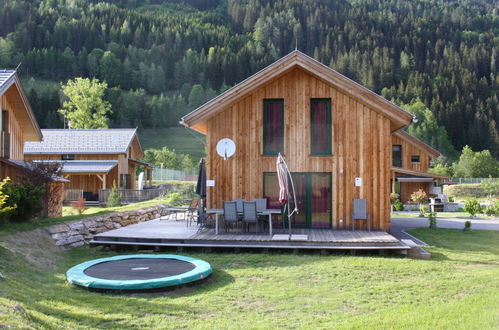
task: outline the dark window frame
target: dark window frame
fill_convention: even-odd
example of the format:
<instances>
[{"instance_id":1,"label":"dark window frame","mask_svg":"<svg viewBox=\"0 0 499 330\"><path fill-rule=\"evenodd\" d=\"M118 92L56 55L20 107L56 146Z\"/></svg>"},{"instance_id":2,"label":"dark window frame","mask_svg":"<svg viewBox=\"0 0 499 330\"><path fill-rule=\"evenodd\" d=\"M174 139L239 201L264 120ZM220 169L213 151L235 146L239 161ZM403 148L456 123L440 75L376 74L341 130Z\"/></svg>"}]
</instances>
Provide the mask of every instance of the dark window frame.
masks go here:
<instances>
[{"instance_id":1,"label":"dark window frame","mask_svg":"<svg viewBox=\"0 0 499 330\"><path fill-rule=\"evenodd\" d=\"M310 150L312 156L333 156L332 144L333 146L332 125L332 102L331 98L311 98L310 101ZM313 108L315 103L323 102L326 101L327 111L327 119L328 123L327 124L328 144L327 151L318 151L313 147L317 145L313 142L314 133L314 113Z\"/></svg>"},{"instance_id":2,"label":"dark window frame","mask_svg":"<svg viewBox=\"0 0 499 330\"><path fill-rule=\"evenodd\" d=\"M392 145L392 166L397 167L403 167L402 147L402 145ZM399 151L400 155L399 160L400 160L399 164L401 165L396 165L395 162L394 151L394 147L398 147L400 148Z\"/></svg>"},{"instance_id":3,"label":"dark window frame","mask_svg":"<svg viewBox=\"0 0 499 330\"><path fill-rule=\"evenodd\" d=\"M61 160L75 160L75 155L73 154L64 154L61 156Z\"/></svg>"},{"instance_id":4,"label":"dark window frame","mask_svg":"<svg viewBox=\"0 0 499 330\"><path fill-rule=\"evenodd\" d=\"M263 148L263 156L275 156L280 153L284 156L285 145L285 141L284 136L285 138L284 113L284 99L280 98L267 98L263 100L263 144L262 142ZM276 101L281 103L281 119L282 117L281 125L281 129L282 133L280 137L282 141L282 150L272 150L266 147L268 137L266 136L267 126L268 125L266 119L267 104L271 102L276 102Z\"/></svg>"},{"instance_id":5,"label":"dark window frame","mask_svg":"<svg viewBox=\"0 0 499 330\"><path fill-rule=\"evenodd\" d=\"M411 155L411 164L419 164L421 163L421 159L420 155ZM417 157L417 161L414 160L414 157Z\"/></svg>"}]
</instances>

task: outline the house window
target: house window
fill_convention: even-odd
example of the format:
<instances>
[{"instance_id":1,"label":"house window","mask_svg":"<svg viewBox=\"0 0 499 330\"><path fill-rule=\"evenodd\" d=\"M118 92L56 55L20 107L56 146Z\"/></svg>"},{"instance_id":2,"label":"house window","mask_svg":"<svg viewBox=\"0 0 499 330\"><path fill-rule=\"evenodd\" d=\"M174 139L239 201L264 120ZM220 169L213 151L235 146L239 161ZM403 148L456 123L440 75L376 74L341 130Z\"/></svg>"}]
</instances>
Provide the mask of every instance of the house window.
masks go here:
<instances>
[{"instance_id":1,"label":"house window","mask_svg":"<svg viewBox=\"0 0 499 330\"><path fill-rule=\"evenodd\" d=\"M9 132L9 115L8 111L2 111L2 122L1 129L2 127L2 132Z\"/></svg>"},{"instance_id":2,"label":"house window","mask_svg":"<svg viewBox=\"0 0 499 330\"><path fill-rule=\"evenodd\" d=\"M130 181L130 174L120 174L120 188L126 189L130 189L131 188Z\"/></svg>"},{"instance_id":3,"label":"house window","mask_svg":"<svg viewBox=\"0 0 499 330\"><path fill-rule=\"evenodd\" d=\"M332 151L331 106L331 99L311 99L311 155L331 155Z\"/></svg>"},{"instance_id":4,"label":"house window","mask_svg":"<svg viewBox=\"0 0 499 330\"><path fill-rule=\"evenodd\" d=\"M279 152L284 153L284 99L264 99L263 124L263 155L277 155Z\"/></svg>"},{"instance_id":5,"label":"house window","mask_svg":"<svg viewBox=\"0 0 499 330\"><path fill-rule=\"evenodd\" d=\"M393 145L392 148L392 166L398 167L402 167L402 146L400 145Z\"/></svg>"},{"instance_id":6,"label":"house window","mask_svg":"<svg viewBox=\"0 0 499 330\"><path fill-rule=\"evenodd\" d=\"M411 158L411 163L415 164L419 164L420 162L420 156L418 155L412 155Z\"/></svg>"},{"instance_id":7,"label":"house window","mask_svg":"<svg viewBox=\"0 0 499 330\"><path fill-rule=\"evenodd\" d=\"M64 154L63 156L62 154L61 160L75 160L75 155L73 154Z\"/></svg>"},{"instance_id":8,"label":"house window","mask_svg":"<svg viewBox=\"0 0 499 330\"><path fill-rule=\"evenodd\" d=\"M11 158L10 157L10 144L9 123L9 115L8 111L2 111L1 116L1 120L0 145L0 157L7 159Z\"/></svg>"}]
</instances>

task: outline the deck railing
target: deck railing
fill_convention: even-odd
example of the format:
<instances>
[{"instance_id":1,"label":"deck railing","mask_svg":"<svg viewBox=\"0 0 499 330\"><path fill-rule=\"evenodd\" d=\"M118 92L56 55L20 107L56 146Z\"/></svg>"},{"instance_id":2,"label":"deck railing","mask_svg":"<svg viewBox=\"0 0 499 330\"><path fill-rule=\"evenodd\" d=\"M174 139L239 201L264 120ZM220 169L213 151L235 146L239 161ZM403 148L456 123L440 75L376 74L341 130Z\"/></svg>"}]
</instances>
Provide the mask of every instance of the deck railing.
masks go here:
<instances>
[{"instance_id":1,"label":"deck railing","mask_svg":"<svg viewBox=\"0 0 499 330\"><path fill-rule=\"evenodd\" d=\"M119 189L118 191L122 204L128 204L140 202L153 199L158 197L167 193L167 188L155 188L153 189L145 189L141 190L135 189ZM99 189L99 203L102 205L106 205L111 189Z\"/></svg>"},{"instance_id":2,"label":"deck railing","mask_svg":"<svg viewBox=\"0 0 499 330\"><path fill-rule=\"evenodd\" d=\"M63 201L66 203L67 202L76 201L80 198L83 197L83 189L76 189L66 188L68 189L64 189L64 197Z\"/></svg>"}]
</instances>

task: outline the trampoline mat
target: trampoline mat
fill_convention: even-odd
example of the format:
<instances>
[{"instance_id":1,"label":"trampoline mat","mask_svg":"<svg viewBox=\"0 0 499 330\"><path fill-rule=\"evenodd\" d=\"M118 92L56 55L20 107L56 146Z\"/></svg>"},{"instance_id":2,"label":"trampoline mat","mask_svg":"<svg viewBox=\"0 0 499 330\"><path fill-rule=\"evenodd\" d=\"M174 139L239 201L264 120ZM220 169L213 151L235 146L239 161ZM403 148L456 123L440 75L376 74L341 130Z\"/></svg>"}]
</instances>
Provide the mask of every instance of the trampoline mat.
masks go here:
<instances>
[{"instance_id":1,"label":"trampoline mat","mask_svg":"<svg viewBox=\"0 0 499 330\"><path fill-rule=\"evenodd\" d=\"M131 258L121 260L109 261L96 264L84 270L85 274L92 277L110 280L145 280L173 276L188 272L194 269L196 266L192 263L180 260L168 258Z\"/></svg>"}]
</instances>

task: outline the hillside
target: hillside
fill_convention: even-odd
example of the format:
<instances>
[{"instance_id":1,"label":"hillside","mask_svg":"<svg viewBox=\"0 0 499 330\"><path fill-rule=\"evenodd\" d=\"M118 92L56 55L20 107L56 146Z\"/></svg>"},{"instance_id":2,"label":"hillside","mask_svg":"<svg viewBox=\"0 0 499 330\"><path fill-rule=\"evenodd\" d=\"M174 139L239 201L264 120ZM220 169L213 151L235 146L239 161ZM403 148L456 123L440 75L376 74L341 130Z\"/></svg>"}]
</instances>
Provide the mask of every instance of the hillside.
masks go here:
<instances>
[{"instance_id":1,"label":"hillside","mask_svg":"<svg viewBox=\"0 0 499 330\"><path fill-rule=\"evenodd\" d=\"M181 116L231 86L291 51L295 47L389 99L406 104L418 99L431 109L437 124L445 128L454 148L460 151L466 143L475 150L490 149L495 158L499 157L498 106L499 83L497 50L498 46L499 16L494 0L430 1L396 0L300 1L240 0L114 1L80 0L69 2L61 0L45 1L5 0L0 3L0 67L15 67L21 62L21 74L35 81L27 91L38 119L43 127L61 127L62 123L56 111L61 102L59 90L60 83L77 76L94 77L107 81L110 87L107 97L115 109L110 122L115 127L162 128L176 126ZM37 89L37 81L43 81L44 88Z\"/></svg>"}]
</instances>

